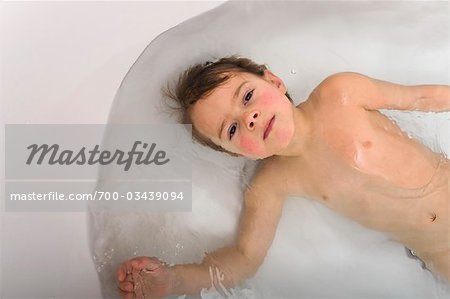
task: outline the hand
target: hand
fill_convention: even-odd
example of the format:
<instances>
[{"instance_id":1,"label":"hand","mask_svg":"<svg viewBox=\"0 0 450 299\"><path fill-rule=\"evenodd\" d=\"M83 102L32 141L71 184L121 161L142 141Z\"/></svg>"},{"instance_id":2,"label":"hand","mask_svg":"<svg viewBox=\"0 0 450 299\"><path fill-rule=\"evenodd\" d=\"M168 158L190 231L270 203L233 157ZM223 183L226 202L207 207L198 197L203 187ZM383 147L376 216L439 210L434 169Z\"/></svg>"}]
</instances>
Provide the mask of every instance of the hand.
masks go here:
<instances>
[{"instance_id":1,"label":"hand","mask_svg":"<svg viewBox=\"0 0 450 299\"><path fill-rule=\"evenodd\" d=\"M118 268L116 274L118 285L122 298L126 299L157 298L163 298L169 295L173 289L175 279L175 275L173 269L168 267L165 263L156 258L142 257L136 257L121 264Z\"/></svg>"}]
</instances>

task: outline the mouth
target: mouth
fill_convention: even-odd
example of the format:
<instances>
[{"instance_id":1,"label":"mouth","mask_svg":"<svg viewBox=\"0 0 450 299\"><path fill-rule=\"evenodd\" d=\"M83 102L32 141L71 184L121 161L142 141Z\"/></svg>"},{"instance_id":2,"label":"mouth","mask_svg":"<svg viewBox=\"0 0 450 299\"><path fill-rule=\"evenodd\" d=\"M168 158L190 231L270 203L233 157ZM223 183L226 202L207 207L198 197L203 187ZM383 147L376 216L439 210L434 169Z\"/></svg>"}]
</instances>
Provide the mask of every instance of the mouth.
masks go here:
<instances>
[{"instance_id":1,"label":"mouth","mask_svg":"<svg viewBox=\"0 0 450 299\"><path fill-rule=\"evenodd\" d=\"M268 123L265 128L264 132L263 139L266 139L270 132L271 132L275 118L275 116L273 116Z\"/></svg>"}]
</instances>

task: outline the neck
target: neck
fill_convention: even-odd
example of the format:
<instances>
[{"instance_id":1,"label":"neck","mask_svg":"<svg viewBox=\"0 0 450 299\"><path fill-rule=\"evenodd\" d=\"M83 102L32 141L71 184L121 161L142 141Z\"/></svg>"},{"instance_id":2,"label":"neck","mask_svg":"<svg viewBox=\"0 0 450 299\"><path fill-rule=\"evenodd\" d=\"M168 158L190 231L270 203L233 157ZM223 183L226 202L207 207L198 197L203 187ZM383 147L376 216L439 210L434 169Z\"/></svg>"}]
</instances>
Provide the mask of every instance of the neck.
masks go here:
<instances>
[{"instance_id":1,"label":"neck","mask_svg":"<svg viewBox=\"0 0 450 299\"><path fill-rule=\"evenodd\" d=\"M306 146L311 138L312 126L312 122L309 111L309 105L307 105L307 102L303 102L293 109L293 117L295 129L293 138L287 147L278 154L280 156L299 156L306 148Z\"/></svg>"}]
</instances>

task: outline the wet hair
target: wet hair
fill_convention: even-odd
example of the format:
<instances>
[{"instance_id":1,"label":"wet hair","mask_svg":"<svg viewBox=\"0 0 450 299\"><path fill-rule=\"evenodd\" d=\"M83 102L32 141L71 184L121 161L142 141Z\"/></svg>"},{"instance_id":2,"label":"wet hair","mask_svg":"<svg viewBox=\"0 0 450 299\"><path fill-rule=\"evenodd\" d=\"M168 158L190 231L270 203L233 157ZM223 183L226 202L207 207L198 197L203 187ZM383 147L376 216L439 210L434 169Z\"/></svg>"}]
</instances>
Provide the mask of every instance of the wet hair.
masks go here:
<instances>
[{"instance_id":1,"label":"wet hair","mask_svg":"<svg viewBox=\"0 0 450 299\"><path fill-rule=\"evenodd\" d=\"M193 139L201 144L218 151L224 152L233 156L239 156L227 150L216 144L210 139L199 132L194 125L191 118L191 110L197 101L208 96L218 87L224 84L236 73L248 73L263 77L267 67L262 64L258 64L247 58L243 58L236 56L225 57L213 62L209 61L205 63L191 66L180 75L174 87L171 87L169 83L163 90L163 94L169 99L173 100L177 105L177 107L167 105L172 109L178 113L178 121L183 124L192 124L192 133ZM292 102L290 95L286 92L287 99Z\"/></svg>"}]
</instances>

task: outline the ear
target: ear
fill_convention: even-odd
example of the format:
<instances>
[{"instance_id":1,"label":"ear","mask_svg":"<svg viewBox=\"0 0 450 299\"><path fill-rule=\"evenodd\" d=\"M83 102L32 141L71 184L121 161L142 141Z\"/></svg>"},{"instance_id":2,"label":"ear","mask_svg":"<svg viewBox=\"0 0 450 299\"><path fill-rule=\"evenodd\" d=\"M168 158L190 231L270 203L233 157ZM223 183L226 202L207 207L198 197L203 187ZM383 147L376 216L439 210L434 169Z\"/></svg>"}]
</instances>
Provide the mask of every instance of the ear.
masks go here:
<instances>
[{"instance_id":1,"label":"ear","mask_svg":"<svg viewBox=\"0 0 450 299\"><path fill-rule=\"evenodd\" d=\"M283 81L269 70L265 70L264 73L264 77L266 80L267 81L271 83L275 86L283 92L281 93L286 93L287 89Z\"/></svg>"}]
</instances>

